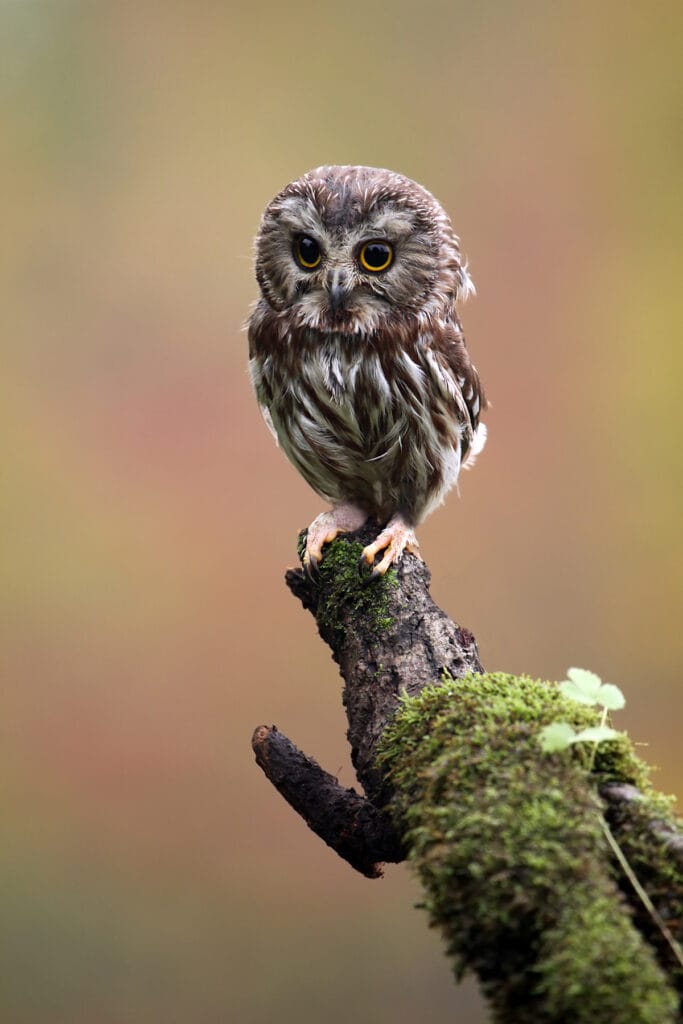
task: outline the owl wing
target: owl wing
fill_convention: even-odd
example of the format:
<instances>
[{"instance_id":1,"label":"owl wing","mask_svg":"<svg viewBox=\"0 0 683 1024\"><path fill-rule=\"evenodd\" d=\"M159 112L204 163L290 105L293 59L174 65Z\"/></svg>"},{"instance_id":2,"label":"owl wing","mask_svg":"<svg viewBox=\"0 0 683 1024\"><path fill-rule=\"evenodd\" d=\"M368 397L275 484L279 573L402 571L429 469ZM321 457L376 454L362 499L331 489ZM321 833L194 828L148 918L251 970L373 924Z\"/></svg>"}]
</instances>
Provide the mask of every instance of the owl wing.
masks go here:
<instances>
[{"instance_id":1,"label":"owl wing","mask_svg":"<svg viewBox=\"0 0 683 1024\"><path fill-rule=\"evenodd\" d=\"M486 426L480 422L480 415L487 408L488 404L477 370L471 360L459 322L457 320L448 325L438 338L434 340L434 355L451 380L451 392L455 400L455 411L463 427L461 438L461 455L463 468L469 468L485 445L487 433Z\"/></svg>"},{"instance_id":2,"label":"owl wing","mask_svg":"<svg viewBox=\"0 0 683 1024\"><path fill-rule=\"evenodd\" d=\"M270 405L272 398L268 393L268 388L264 386L261 373L261 367L258 361L252 359L249 366L250 374L260 410L265 423L279 448L280 442L278 434L275 428L270 410Z\"/></svg>"},{"instance_id":3,"label":"owl wing","mask_svg":"<svg viewBox=\"0 0 683 1024\"><path fill-rule=\"evenodd\" d=\"M270 336L265 324L266 318L263 304L260 300L252 311L248 324L249 362L248 366L250 379L264 420L279 448L279 438L270 412L273 396L271 384L272 362L272 357L270 353Z\"/></svg>"},{"instance_id":4,"label":"owl wing","mask_svg":"<svg viewBox=\"0 0 683 1024\"><path fill-rule=\"evenodd\" d=\"M272 393L264 370L267 370L267 360L262 359L260 355L250 351L249 368L249 373L263 419L279 447L279 440L270 411L270 405L272 401Z\"/></svg>"},{"instance_id":5,"label":"owl wing","mask_svg":"<svg viewBox=\"0 0 683 1024\"><path fill-rule=\"evenodd\" d=\"M276 444L279 448L279 438L273 423L271 414L267 405L260 404L259 407L265 423L274 439L275 439Z\"/></svg>"}]
</instances>

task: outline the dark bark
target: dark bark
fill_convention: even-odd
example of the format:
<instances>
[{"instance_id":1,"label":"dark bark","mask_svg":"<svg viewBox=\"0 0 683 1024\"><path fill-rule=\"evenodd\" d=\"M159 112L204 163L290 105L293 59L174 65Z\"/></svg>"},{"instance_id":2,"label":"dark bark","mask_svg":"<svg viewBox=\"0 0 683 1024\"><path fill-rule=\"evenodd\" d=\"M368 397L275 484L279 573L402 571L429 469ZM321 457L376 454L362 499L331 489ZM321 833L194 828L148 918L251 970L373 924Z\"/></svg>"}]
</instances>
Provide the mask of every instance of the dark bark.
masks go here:
<instances>
[{"instance_id":1,"label":"dark bark","mask_svg":"<svg viewBox=\"0 0 683 1024\"><path fill-rule=\"evenodd\" d=\"M259 765L284 798L337 854L368 878L381 876L380 862L401 862L406 854L384 807L389 796L374 762L377 745L389 720L394 716L401 694L415 695L427 685L438 682L444 667L455 677L482 670L474 635L454 623L433 601L429 592L430 572L423 561L408 553L397 568L395 586L387 581L364 582L368 599L381 594L386 603L382 616L391 622L383 628L376 627L376 617L359 611L352 602L336 601L334 574L327 572L324 560L317 578L313 580L301 569L288 569L285 579L290 590L315 617L321 636L330 647L344 681L342 700L347 713L352 762L367 797L343 787L276 728L257 727L251 742ZM364 546L376 537L377 525L371 523L340 541ZM361 569L354 567L361 581Z\"/></svg>"},{"instance_id":2,"label":"dark bark","mask_svg":"<svg viewBox=\"0 0 683 1024\"><path fill-rule=\"evenodd\" d=\"M433 601L429 592L431 575L425 562L407 553L397 568L397 587L387 586L383 580L366 583L367 588L383 587L389 625L379 630L349 602L336 606L334 619L319 612L335 599L332 590L335 581L322 571L315 583L300 569L288 570L285 579L290 590L316 618L321 637L330 647L344 681L342 700L347 714L352 763L367 795L377 798L381 790L381 779L374 765L377 744L402 695L414 696L427 685L438 683L444 668L457 678L482 669L474 635L451 620ZM376 537L376 527L367 526L346 537L346 543L366 545Z\"/></svg>"},{"instance_id":3,"label":"dark bark","mask_svg":"<svg viewBox=\"0 0 683 1024\"><path fill-rule=\"evenodd\" d=\"M600 787L600 794L606 804L605 816L609 825L619 833L626 821L636 822L636 816L643 806L644 797L637 787L627 783L616 783L612 782ZM669 823L658 819L655 815L646 815L645 827L652 841L662 846L671 857L683 868L683 835L671 828ZM643 825L639 823L638 830L642 832Z\"/></svg>"},{"instance_id":4,"label":"dark bark","mask_svg":"<svg viewBox=\"0 0 683 1024\"><path fill-rule=\"evenodd\" d=\"M291 741L274 727L261 726L255 730L252 741L257 763L288 803L301 815L312 830L353 867L368 878L380 877L382 862L397 862L404 859L405 853L395 832L390 816L352 789L341 786L335 777L326 772L311 758L302 753Z\"/></svg>"},{"instance_id":5,"label":"dark bark","mask_svg":"<svg viewBox=\"0 0 683 1024\"><path fill-rule=\"evenodd\" d=\"M322 639L327 643L343 678L342 700L346 710L352 762L367 798L343 787L274 727L261 726L255 730L252 744L259 766L288 802L326 843L368 878L381 874L374 866L380 861L398 862L403 859L401 843L391 832L388 815L381 810L388 796L374 762L377 743L396 710L401 694L416 695L427 685L438 682L444 668L455 678L483 670L474 634L454 622L434 602L429 592L431 574L425 562L408 553L396 569L397 587L386 587L388 627L379 631L349 603L337 603L334 621L320 611L336 598L332 591L334 579L322 572L313 580L300 568L287 570L285 580L289 590L315 618ZM642 795L634 785L612 783L600 789L607 806L606 817L617 836L635 807L641 807ZM683 835L653 818L644 824L653 841L664 845L674 859L683 865ZM359 530L340 539L342 543L365 545L373 540L379 527L371 521ZM359 808L369 800L373 809L359 817ZM367 834L361 836L360 820L366 824ZM369 589L378 586L377 580L366 584Z\"/></svg>"},{"instance_id":6,"label":"dark bark","mask_svg":"<svg viewBox=\"0 0 683 1024\"><path fill-rule=\"evenodd\" d=\"M360 550L377 535L374 523L326 547L318 575L312 580L299 568L286 572L287 587L314 616L322 639L328 644L342 676L352 762L366 795L345 788L275 728L259 727L252 738L257 763L282 795L326 843L365 877L379 877L381 861L400 861L408 853L402 841L411 807L410 785L393 792L376 757L379 744L405 696L415 698L429 686L439 686L444 670L463 687L481 688L486 679L466 681L466 675L483 672L475 638L436 606L429 593L430 572L423 561L407 554L391 577L370 582L368 569L357 566ZM679 934L683 909L683 839L670 813L654 794L640 792L627 773L609 783L597 772L606 821L673 931ZM520 1009L524 1005L535 1020L562 1021L547 1001L535 1002L540 966L534 961L540 942L555 937L546 962L562 964L574 936L539 924L548 908L545 899L536 902L529 884L528 935L520 917L514 941L498 924L510 918L492 908L490 931L483 930L475 915L470 923L472 939L463 949L484 941L482 961L497 965L489 976L464 954L460 962L478 973L503 1021L526 1020ZM632 909L633 921L676 988L683 980L676 958L614 862L612 875ZM512 716L508 746L499 725L478 751L498 745L505 779L508 765L516 765L522 756L541 781L548 768L533 728L522 736ZM452 912L466 892L434 878L425 882L434 921L442 925L453 956L463 936L462 909ZM671 1019L665 989L648 1006L635 989L619 1008L619 1021L657 1022ZM573 1019L592 1021L620 988L606 970L589 986L594 995ZM579 793L567 795L568 823L578 807L590 818L597 808L595 789L579 774ZM611 895L601 854L593 863L594 851L586 862L587 875L595 869L607 907L619 917L619 896ZM513 949L522 952L528 939L529 956L508 978L503 978ZM454 786L448 807L459 807L462 763L448 784ZM488 791L490 821L502 820L501 807ZM531 790L518 811L534 821ZM643 960L638 967L647 992L652 965ZM457 699L447 707L455 725L463 713ZM436 839L449 875L448 843ZM456 809L448 835L458 835L460 826ZM438 802L424 806L440 823ZM480 754L475 752L470 763L476 780ZM429 877L433 861L416 861ZM603 982L608 1002L600 1002L599 983ZM533 684L541 689L540 706L545 704L544 684ZM498 800L507 801L504 781ZM509 891L517 891L513 869ZM561 977L565 967L559 966L552 976ZM569 1006L571 999L562 995L562 1005ZM563 922L561 904L554 909ZM422 695L431 701L433 690Z\"/></svg>"}]
</instances>

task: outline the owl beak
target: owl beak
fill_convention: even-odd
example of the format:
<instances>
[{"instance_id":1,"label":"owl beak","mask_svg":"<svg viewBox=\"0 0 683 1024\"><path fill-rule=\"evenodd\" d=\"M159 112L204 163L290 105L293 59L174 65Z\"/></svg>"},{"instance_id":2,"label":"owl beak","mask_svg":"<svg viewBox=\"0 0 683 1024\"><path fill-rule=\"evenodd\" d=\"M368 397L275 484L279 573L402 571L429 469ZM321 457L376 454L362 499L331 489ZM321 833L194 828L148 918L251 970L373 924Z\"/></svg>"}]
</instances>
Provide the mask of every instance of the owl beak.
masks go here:
<instances>
[{"instance_id":1,"label":"owl beak","mask_svg":"<svg viewBox=\"0 0 683 1024\"><path fill-rule=\"evenodd\" d=\"M344 271L339 268L336 268L331 271L328 281L328 301L330 310L333 314L337 314L345 309L350 293Z\"/></svg>"}]
</instances>

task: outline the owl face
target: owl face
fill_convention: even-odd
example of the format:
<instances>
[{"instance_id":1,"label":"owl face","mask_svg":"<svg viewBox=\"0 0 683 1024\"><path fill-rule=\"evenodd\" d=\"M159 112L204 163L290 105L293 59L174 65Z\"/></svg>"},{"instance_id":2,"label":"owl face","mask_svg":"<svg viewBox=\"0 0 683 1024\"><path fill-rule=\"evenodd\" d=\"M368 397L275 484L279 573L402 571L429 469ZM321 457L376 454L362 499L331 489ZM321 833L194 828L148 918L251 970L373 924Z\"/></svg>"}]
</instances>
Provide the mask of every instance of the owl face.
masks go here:
<instances>
[{"instance_id":1,"label":"owl face","mask_svg":"<svg viewBox=\"0 0 683 1024\"><path fill-rule=\"evenodd\" d=\"M256 244L256 275L265 301L276 311L295 317L297 324L324 331L370 333L386 321L443 311L469 292L472 284L461 262L457 239L442 208L426 189L399 174L369 167L331 167L314 169L282 190L266 208Z\"/></svg>"}]
</instances>

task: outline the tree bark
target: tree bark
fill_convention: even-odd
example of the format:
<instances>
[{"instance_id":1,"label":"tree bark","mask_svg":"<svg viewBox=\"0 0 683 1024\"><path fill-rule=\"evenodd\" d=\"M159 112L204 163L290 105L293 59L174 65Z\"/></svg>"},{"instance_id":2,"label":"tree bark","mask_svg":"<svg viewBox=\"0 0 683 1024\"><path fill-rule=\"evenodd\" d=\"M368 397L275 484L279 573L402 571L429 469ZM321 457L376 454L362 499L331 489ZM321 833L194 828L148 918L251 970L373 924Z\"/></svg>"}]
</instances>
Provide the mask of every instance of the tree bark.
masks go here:
<instances>
[{"instance_id":1,"label":"tree bark","mask_svg":"<svg viewBox=\"0 0 683 1024\"><path fill-rule=\"evenodd\" d=\"M675 989L683 995L683 969L606 849L599 827L601 811L637 867L671 932L680 938L683 916L683 836L663 800L638 788L645 778L629 747L606 743L589 778L578 754L544 755L536 737L540 726L569 713L584 727L593 712L563 704L552 686L515 677L484 676L475 638L438 608L429 594L430 573L424 562L409 554L381 580L369 581L369 570L358 565L361 548L375 537L378 524L370 523L327 547L316 579L295 568L285 574L289 589L311 613L341 672L352 762L366 796L343 787L274 727L259 726L252 739L258 765L289 803L335 851L368 878L379 877L382 863L411 858L425 886L430 917L442 930L459 974L469 969L478 974L497 1021L601 1021L657 1024L677 1020ZM571 953L572 943L583 935L587 942L612 942L603 959ZM529 849L543 849L549 832L554 832L545 868L528 871ZM497 849L518 841L516 865L498 857ZM567 823L557 824L557 806L549 798L549 788L565 802ZM572 913L565 913L567 885L577 895ZM600 907L605 927L590 932ZM472 824L485 808L485 823ZM543 807L549 824L540 826Z\"/></svg>"}]
</instances>

